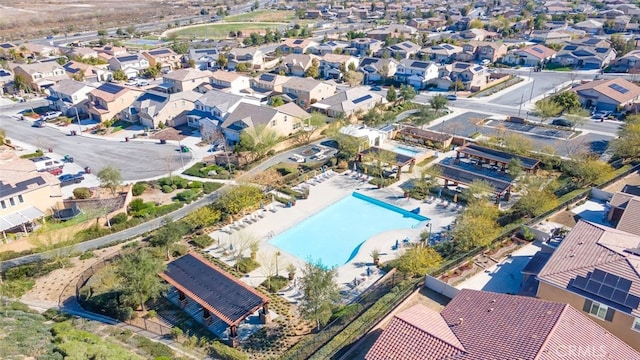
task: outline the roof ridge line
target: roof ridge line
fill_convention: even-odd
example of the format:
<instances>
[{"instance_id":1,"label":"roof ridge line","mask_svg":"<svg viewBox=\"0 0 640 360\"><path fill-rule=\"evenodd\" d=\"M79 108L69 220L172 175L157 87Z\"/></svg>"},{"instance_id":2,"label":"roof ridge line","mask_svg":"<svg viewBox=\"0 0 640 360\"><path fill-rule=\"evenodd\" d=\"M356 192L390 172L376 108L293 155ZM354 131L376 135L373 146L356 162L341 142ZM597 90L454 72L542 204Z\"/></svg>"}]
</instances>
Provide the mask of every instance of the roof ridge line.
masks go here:
<instances>
[{"instance_id":1,"label":"roof ridge line","mask_svg":"<svg viewBox=\"0 0 640 360\"><path fill-rule=\"evenodd\" d=\"M538 350L533 360L538 360L542 354L548 343L552 337L555 333L561 318L563 317L568 310L567 309L571 306L567 304L562 304L562 310L558 316L557 316L555 321L553 325L545 338L545 339Z\"/></svg>"},{"instance_id":2,"label":"roof ridge line","mask_svg":"<svg viewBox=\"0 0 640 360\"><path fill-rule=\"evenodd\" d=\"M449 330L462 346L461 348L443 339L439 336L436 336L433 332L428 330L429 329L424 329L418 326L413 323L408 321L401 317L398 316L402 313L395 315L395 317L418 330L423 332L439 340L444 343L465 353L469 352L463 346L462 342L454 332L448 327L446 328ZM448 323L440 313L437 315L442 319L444 323L448 326ZM430 309L429 309L431 311L435 311Z\"/></svg>"}]
</instances>

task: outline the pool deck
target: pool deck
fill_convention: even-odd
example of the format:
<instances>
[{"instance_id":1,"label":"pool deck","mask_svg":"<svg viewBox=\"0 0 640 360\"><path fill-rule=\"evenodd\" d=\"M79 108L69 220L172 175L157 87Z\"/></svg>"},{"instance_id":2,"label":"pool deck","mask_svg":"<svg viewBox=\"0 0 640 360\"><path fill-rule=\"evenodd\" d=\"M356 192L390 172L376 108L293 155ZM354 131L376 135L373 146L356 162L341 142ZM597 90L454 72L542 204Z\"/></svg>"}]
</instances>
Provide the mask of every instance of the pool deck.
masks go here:
<instances>
[{"instance_id":1,"label":"pool deck","mask_svg":"<svg viewBox=\"0 0 640 360\"><path fill-rule=\"evenodd\" d=\"M355 191L360 192L365 195L408 210L420 207L420 214L431 219L433 234L443 231L450 225L461 210L445 209L438 206L436 202L429 204L413 199L404 198L402 190L396 186L379 189L349 171L342 174L334 174L318 184L310 186L309 198L297 201L295 206L287 208L278 203L268 204L263 217L243 228L230 234L217 230L209 235L220 243L205 250L209 253L231 264L233 259L222 253L241 236L250 236L260 242L257 261L263 264L273 263L278 251L278 274L286 276L286 268L290 263L299 268L295 276L300 277L305 264L305 259L300 259L270 244L269 240ZM356 296L384 275L373 266L373 260L370 254L375 248L381 253L380 261L383 262L394 259L403 252L403 240L408 238L410 242L418 243L420 233L429 228L423 226L413 229L399 229L378 234L362 244L358 252L350 262L337 268L337 282L341 287L345 298L351 298ZM248 274L241 280L254 287L265 280L269 272L261 267ZM291 286L280 294L294 303L300 296L299 291L295 286ZM400 242L400 249L395 249L396 241ZM272 206L275 211L270 211Z\"/></svg>"}]
</instances>

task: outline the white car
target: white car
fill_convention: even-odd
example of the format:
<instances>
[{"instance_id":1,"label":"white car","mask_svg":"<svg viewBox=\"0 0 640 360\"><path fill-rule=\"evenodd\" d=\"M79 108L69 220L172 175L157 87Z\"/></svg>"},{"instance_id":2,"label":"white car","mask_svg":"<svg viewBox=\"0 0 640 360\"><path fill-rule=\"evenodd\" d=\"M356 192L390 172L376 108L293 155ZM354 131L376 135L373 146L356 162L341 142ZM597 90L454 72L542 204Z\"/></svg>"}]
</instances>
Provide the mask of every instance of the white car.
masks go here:
<instances>
[{"instance_id":1,"label":"white car","mask_svg":"<svg viewBox=\"0 0 640 360\"><path fill-rule=\"evenodd\" d=\"M302 163L305 162L305 158L303 156L296 154L294 154L288 158L290 160L298 163Z\"/></svg>"},{"instance_id":2,"label":"white car","mask_svg":"<svg viewBox=\"0 0 640 360\"><path fill-rule=\"evenodd\" d=\"M138 81L134 79L132 79L125 83L126 86L136 86L138 83Z\"/></svg>"},{"instance_id":3,"label":"white car","mask_svg":"<svg viewBox=\"0 0 640 360\"><path fill-rule=\"evenodd\" d=\"M137 86L139 87L148 86L151 84L147 81L145 80L141 80L137 82Z\"/></svg>"},{"instance_id":4,"label":"white car","mask_svg":"<svg viewBox=\"0 0 640 360\"><path fill-rule=\"evenodd\" d=\"M63 114L59 111L52 111L48 112L43 115L42 114L41 120L50 120L55 119L62 115Z\"/></svg>"}]
</instances>

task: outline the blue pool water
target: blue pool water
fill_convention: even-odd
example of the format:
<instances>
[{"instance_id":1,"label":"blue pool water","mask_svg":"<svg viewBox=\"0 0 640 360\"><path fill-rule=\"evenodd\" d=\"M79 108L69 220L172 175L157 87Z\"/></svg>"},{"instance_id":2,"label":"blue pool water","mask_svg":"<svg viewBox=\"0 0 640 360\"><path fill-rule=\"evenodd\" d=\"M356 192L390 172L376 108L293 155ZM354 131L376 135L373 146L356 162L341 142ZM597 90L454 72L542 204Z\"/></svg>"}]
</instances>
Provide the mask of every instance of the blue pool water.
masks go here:
<instances>
[{"instance_id":1,"label":"blue pool water","mask_svg":"<svg viewBox=\"0 0 640 360\"><path fill-rule=\"evenodd\" d=\"M406 147L400 146L396 146L391 150L394 152L399 154L408 156L412 157L416 157L417 155L421 153L421 151L416 150Z\"/></svg>"},{"instance_id":2,"label":"blue pool water","mask_svg":"<svg viewBox=\"0 0 640 360\"><path fill-rule=\"evenodd\" d=\"M409 228L429 219L425 217L366 196L355 192L351 195L344 198L272 239L270 243L287 252L306 261L311 258L315 261L319 259L325 265L330 267L343 265L355 256L360 245L369 238L379 233L395 229ZM390 247L396 239L389 239ZM382 251L387 249L378 249Z\"/></svg>"}]
</instances>

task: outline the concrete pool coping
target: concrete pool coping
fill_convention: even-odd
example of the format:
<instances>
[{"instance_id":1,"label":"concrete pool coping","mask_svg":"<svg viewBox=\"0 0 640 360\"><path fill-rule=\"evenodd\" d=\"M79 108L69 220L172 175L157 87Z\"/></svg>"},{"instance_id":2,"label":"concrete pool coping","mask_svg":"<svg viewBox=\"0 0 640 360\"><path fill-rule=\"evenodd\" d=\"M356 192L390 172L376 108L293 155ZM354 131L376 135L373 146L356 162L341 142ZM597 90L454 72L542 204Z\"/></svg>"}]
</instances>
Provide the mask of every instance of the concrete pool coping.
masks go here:
<instances>
[{"instance_id":1,"label":"concrete pool coping","mask_svg":"<svg viewBox=\"0 0 640 360\"><path fill-rule=\"evenodd\" d=\"M349 171L343 174L336 174L324 181L310 188L310 195L308 199L297 201L294 207L287 208L279 204L271 204L266 207L275 206L276 212L264 211L264 217L238 231L228 234L219 230L214 231L209 235L215 240L219 240L221 247L228 248L228 244L244 232L259 241L258 262L265 263L275 258L275 254L279 251L278 261L279 275L286 275L286 268L289 263L297 267L296 277L301 276L305 261L269 243L270 239L285 231L356 191L373 198L409 211L417 207L420 207L420 215L428 217L432 223L431 230L434 234L447 228L453 221L460 211L439 208L436 203L428 204L418 200L403 197L403 190L396 186L379 189L365 181L351 175ZM370 254L375 248L381 253L380 262L391 261L402 253L403 249L393 250L397 239L402 244L403 239L408 238L413 242L417 242L421 232L429 229L425 226L421 228L392 230L375 235L362 243L356 255L347 263L337 268L337 281L346 292L360 292L379 279L384 273L376 271ZM241 279L251 286L257 286L266 279L267 271L258 268ZM215 256L219 256L222 252L214 244L208 251ZM367 267L370 267L371 276L367 276ZM290 289L294 296L296 289ZM355 287L354 279L358 283Z\"/></svg>"}]
</instances>

